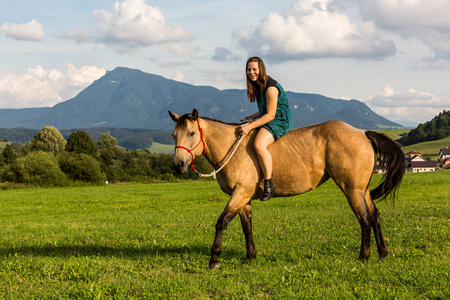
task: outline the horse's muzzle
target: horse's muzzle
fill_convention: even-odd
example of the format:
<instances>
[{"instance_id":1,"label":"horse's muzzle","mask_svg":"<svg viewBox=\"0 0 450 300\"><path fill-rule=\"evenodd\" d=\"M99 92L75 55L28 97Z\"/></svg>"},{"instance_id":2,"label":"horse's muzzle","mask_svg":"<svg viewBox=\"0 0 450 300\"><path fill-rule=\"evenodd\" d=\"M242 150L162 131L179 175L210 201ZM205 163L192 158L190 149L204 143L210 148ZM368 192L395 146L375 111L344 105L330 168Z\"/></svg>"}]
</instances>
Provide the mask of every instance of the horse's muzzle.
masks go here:
<instances>
[{"instance_id":1,"label":"horse's muzzle","mask_svg":"<svg viewBox=\"0 0 450 300\"><path fill-rule=\"evenodd\" d=\"M173 168L177 173L184 174L188 171L189 162L182 160L183 159L174 158L173 161L172 166Z\"/></svg>"}]
</instances>

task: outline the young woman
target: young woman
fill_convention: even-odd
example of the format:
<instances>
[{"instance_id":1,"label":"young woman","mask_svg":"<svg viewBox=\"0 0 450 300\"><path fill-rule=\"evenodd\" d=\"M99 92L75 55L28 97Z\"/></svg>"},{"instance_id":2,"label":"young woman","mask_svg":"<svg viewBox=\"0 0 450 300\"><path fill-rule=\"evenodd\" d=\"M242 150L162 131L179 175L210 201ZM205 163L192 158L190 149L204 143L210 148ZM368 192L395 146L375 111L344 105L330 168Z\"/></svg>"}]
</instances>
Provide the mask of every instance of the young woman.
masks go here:
<instances>
[{"instance_id":1,"label":"young woman","mask_svg":"<svg viewBox=\"0 0 450 300\"><path fill-rule=\"evenodd\" d=\"M246 134L254 129L259 129L254 142L254 146L257 153L260 165L264 174L264 192L261 201L269 200L273 196L274 190L272 182L272 157L267 147L289 131L293 125L287 97L281 85L267 75L264 63L259 57L252 57L248 59L246 66L247 90L247 95L250 102L257 102L258 112L246 117L246 119L251 119L255 121L241 127L241 134Z\"/></svg>"}]
</instances>

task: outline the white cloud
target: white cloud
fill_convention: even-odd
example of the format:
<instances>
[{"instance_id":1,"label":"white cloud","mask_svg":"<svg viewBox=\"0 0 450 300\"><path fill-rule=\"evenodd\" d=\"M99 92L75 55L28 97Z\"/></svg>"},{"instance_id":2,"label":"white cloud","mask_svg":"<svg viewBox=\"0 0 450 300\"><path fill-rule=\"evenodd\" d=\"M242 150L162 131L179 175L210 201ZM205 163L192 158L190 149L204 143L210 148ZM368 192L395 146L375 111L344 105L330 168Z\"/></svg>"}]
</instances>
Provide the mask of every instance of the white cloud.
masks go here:
<instances>
[{"instance_id":1,"label":"white cloud","mask_svg":"<svg viewBox=\"0 0 450 300\"><path fill-rule=\"evenodd\" d=\"M450 2L446 0L398 0L394 1L390 0L362 0L358 2L362 17L375 23L378 27L395 32L405 38L412 37L416 37L422 40L422 42L438 53L445 53L450 56Z\"/></svg>"},{"instance_id":2,"label":"white cloud","mask_svg":"<svg viewBox=\"0 0 450 300\"><path fill-rule=\"evenodd\" d=\"M69 31L65 34L62 37L62 38L69 39L76 41L78 43L87 42L93 39L94 37L91 32L89 28L76 28L74 29Z\"/></svg>"},{"instance_id":3,"label":"white cloud","mask_svg":"<svg viewBox=\"0 0 450 300\"><path fill-rule=\"evenodd\" d=\"M1 27L0 25L0 30L4 32L8 36L15 39L19 40L32 41L40 41L44 39L46 35L43 29L42 23L38 22L38 21L34 19L28 23L19 24L11 23L4 23Z\"/></svg>"},{"instance_id":4,"label":"white cloud","mask_svg":"<svg viewBox=\"0 0 450 300\"><path fill-rule=\"evenodd\" d=\"M124 0L121 2L117 1L114 5L114 12L103 10L97 10L93 12L92 17L97 26L97 30L100 35L99 41L113 47L114 50L120 53L132 51L144 47L186 41L190 41L193 37L180 26L170 26L166 24L162 11L156 7L152 7L146 4L144 0Z\"/></svg>"},{"instance_id":5,"label":"white cloud","mask_svg":"<svg viewBox=\"0 0 450 300\"><path fill-rule=\"evenodd\" d=\"M415 63L414 68L416 70L434 69L435 70L450 70L450 61L440 57L434 57L426 56L421 59Z\"/></svg>"},{"instance_id":6,"label":"white cloud","mask_svg":"<svg viewBox=\"0 0 450 300\"><path fill-rule=\"evenodd\" d=\"M213 60L222 62L229 61L239 61L241 60L238 56L233 54L233 52L225 48L221 47L216 47L214 53L211 58Z\"/></svg>"},{"instance_id":7,"label":"white cloud","mask_svg":"<svg viewBox=\"0 0 450 300\"><path fill-rule=\"evenodd\" d=\"M174 77L172 78L173 80L189 84L195 84L195 79L191 76L186 76L185 74L178 70L176 70L175 73Z\"/></svg>"},{"instance_id":8,"label":"white cloud","mask_svg":"<svg viewBox=\"0 0 450 300\"><path fill-rule=\"evenodd\" d=\"M169 43L165 44L165 46L170 51L178 56L187 56L191 58L197 58L197 50L198 50L196 46L189 46L183 45L179 43Z\"/></svg>"},{"instance_id":9,"label":"white cloud","mask_svg":"<svg viewBox=\"0 0 450 300\"><path fill-rule=\"evenodd\" d=\"M171 68L179 66L188 65L190 65L190 61L186 60L181 60L177 61L171 60L164 60L157 63L157 65L161 67L166 67Z\"/></svg>"},{"instance_id":10,"label":"white cloud","mask_svg":"<svg viewBox=\"0 0 450 300\"><path fill-rule=\"evenodd\" d=\"M364 18L376 21L378 25L391 30L406 30L420 27L447 28L450 26L450 3L446 0L365 0L361 0L357 2Z\"/></svg>"},{"instance_id":11,"label":"white cloud","mask_svg":"<svg viewBox=\"0 0 450 300\"><path fill-rule=\"evenodd\" d=\"M66 74L55 69L47 70L40 66L28 69L27 73L18 75L16 74L0 74L0 107L5 108L16 108L52 106L58 103L71 98L94 81L106 73L104 69L86 65L77 69L72 65L68 63Z\"/></svg>"},{"instance_id":12,"label":"white cloud","mask_svg":"<svg viewBox=\"0 0 450 300\"><path fill-rule=\"evenodd\" d=\"M363 22L358 26L350 21L349 17L345 13L330 7L332 0L299 0L290 11L283 15L271 13L263 19L256 30L252 33L245 29L233 33L243 48L251 52L282 59L320 57L383 57L395 54L396 50L395 44L391 41L380 39L372 22Z\"/></svg>"},{"instance_id":13,"label":"white cloud","mask_svg":"<svg viewBox=\"0 0 450 300\"><path fill-rule=\"evenodd\" d=\"M403 92L397 92L388 86L385 86L383 91L369 98L366 102L375 112L391 120L406 120L412 122L425 122L430 120L444 110L450 110L450 97L437 96L430 93L417 91L413 89Z\"/></svg>"},{"instance_id":14,"label":"white cloud","mask_svg":"<svg viewBox=\"0 0 450 300\"><path fill-rule=\"evenodd\" d=\"M173 80L181 82L184 82L185 80L185 75L181 72L178 70L177 69L174 77Z\"/></svg>"},{"instance_id":15,"label":"white cloud","mask_svg":"<svg viewBox=\"0 0 450 300\"><path fill-rule=\"evenodd\" d=\"M208 81L215 82L224 82L241 83L245 83L245 73L244 71L240 72L228 72L208 71L204 71L205 75Z\"/></svg>"}]
</instances>

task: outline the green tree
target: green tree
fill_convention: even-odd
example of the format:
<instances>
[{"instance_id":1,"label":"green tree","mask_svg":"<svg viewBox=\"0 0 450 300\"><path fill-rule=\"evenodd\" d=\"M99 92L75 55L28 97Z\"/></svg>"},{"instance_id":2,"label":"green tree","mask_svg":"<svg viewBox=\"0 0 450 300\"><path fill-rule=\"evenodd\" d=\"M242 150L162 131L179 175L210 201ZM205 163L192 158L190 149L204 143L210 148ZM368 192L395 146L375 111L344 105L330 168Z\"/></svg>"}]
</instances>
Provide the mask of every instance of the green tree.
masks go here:
<instances>
[{"instance_id":1,"label":"green tree","mask_svg":"<svg viewBox=\"0 0 450 300\"><path fill-rule=\"evenodd\" d=\"M16 154L11 146L11 145L8 144L3 150L2 153L2 155L4 159L5 164L10 164L16 160L17 156L17 154Z\"/></svg>"},{"instance_id":2,"label":"green tree","mask_svg":"<svg viewBox=\"0 0 450 300\"><path fill-rule=\"evenodd\" d=\"M109 132L101 134L97 142L98 152L100 158L102 170L106 173L107 180L112 182L117 181L123 180L125 177L125 173L123 169L123 160L120 159L126 154L126 149L117 146L117 140L113 137L112 137Z\"/></svg>"},{"instance_id":3,"label":"green tree","mask_svg":"<svg viewBox=\"0 0 450 300\"><path fill-rule=\"evenodd\" d=\"M109 149L113 149L117 144L117 140L112 136L111 136L109 132L105 133L101 133L101 134L97 142L97 146L99 150Z\"/></svg>"},{"instance_id":4,"label":"green tree","mask_svg":"<svg viewBox=\"0 0 450 300\"><path fill-rule=\"evenodd\" d=\"M35 151L41 151L50 152L56 155L65 149L66 142L62 135L56 128L49 126L44 126L38 133L38 134L33 137L31 141L31 149Z\"/></svg>"},{"instance_id":5,"label":"green tree","mask_svg":"<svg viewBox=\"0 0 450 300\"><path fill-rule=\"evenodd\" d=\"M40 186L63 186L66 182L66 177L59 167L57 159L52 153L41 151L35 151L24 157L18 158L16 161L2 170L2 180L32 184Z\"/></svg>"},{"instance_id":6,"label":"green tree","mask_svg":"<svg viewBox=\"0 0 450 300\"><path fill-rule=\"evenodd\" d=\"M98 184L104 182L106 178L104 174L101 169L100 164L97 160L90 155L83 153L77 154L74 152L62 152L58 157L60 169L65 173L67 177L75 181L82 181L94 183Z\"/></svg>"},{"instance_id":7,"label":"green tree","mask_svg":"<svg viewBox=\"0 0 450 300\"><path fill-rule=\"evenodd\" d=\"M65 148L67 152L84 153L93 156L97 154L97 147L95 143L92 139L86 132L82 131L76 131L71 134L67 141Z\"/></svg>"}]
</instances>

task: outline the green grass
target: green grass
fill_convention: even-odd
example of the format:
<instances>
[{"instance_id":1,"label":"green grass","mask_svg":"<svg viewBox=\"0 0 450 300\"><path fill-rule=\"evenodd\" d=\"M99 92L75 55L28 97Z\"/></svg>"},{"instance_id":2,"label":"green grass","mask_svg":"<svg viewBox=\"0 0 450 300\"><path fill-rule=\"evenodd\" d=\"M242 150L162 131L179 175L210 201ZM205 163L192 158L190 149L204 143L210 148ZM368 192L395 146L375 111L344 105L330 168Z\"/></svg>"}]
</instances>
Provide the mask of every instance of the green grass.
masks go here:
<instances>
[{"instance_id":1,"label":"green grass","mask_svg":"<svg viewBox=\"0 0 450 300\"><path fill-rule=\"evenodd\" d=\"M407 129L387 129L385 130L374 130L377 132L385 134L387 136L393 140L396 140L402 137L401 134L406 133L407 133L411 130Z\"/></svg>"},{"instance_id":2,"label":"green grass","mask_svg":"<svg viewBox=\"0 0 450 300\"><path fill-rule=\"evenodd\" d=\"M378 203L389 254L385 260L379 260L372 240L372 257L368 263L359 262L360 228L343 195L331 180L311 193L289 198L276 198L267 202L253 201L254 235L258 256L250 265L242 264L245 254L245 243L239 219L233 219L223 236L223 250L220 270L208 270L209 252L215 231L214 225L229 198L220 191L216 182L194 182L43 189L22 189L1 191L0 206L0 299L156 299L160 298L199 299L227 298L244 299L279 299L302 298L331 299L448 299L450 295L450 190L448 186L450 174L448 171L406 175L396 203Z\"/></svg>"},{"instance_id":3,"label":"green grass","mask_svg":"<svg viewBox=\"0 0 450 300\"><path fill-rule=\"evenodd\" d=\"M406 153L414 150L421 153L428 154L432 154L436 155L439 154L440 149L450 147L450 136L440 140L424 142L408 146L403 147L402 149L404 153Z\"/></svg>"},{"instance_id":4,"label":"green grass","mask_svg":"<svg viewBox=\"0 0 450 300\"><path fill-rule=\"evenodd\" d=\"M156 142L152 142L152 146L148 149L153 153L163 153L170 154L174 153L174 145L170 145L158 143Z\"/></svg>"}]
</instances>

